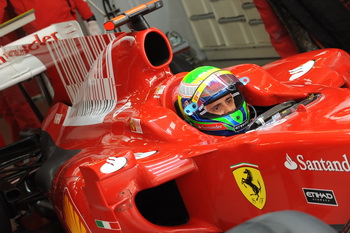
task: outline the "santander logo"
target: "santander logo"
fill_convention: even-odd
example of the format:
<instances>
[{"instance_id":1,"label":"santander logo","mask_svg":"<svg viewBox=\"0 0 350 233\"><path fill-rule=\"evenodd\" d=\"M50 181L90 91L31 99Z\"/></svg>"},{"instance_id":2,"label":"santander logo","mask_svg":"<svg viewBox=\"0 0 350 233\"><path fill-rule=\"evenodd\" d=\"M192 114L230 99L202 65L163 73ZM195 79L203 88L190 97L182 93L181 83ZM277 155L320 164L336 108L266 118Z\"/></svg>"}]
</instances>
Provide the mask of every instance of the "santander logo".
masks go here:
<instances>
[{"instance_id":1,"label":"santander logo","mask_svg":"<svg viewBox=\"0 0 350 233\"><path fill-rule=\"evenodd\" d=\"M315 63L315 60L311 60L303 64L298 67L291 70L289 70L289 72L291 75L289 79L289 81L292 81L297 79L305 74L310 71L313 67Z\"/></svg>"},{"instance_id":2,"label":"santander logo","mask_svg":"<svg viewBox=\"0 0 350 233\"><path fill-rule=\"evenodd\" d=\"M127 163L127 159L124 157L109 157L103 165L101 166L100 171L103 173L107 174L115 172L119 170L124 167Z\"/></svg>"},{"instance_id":3,"label":"santander logo","mask_svg":"<svg viewBox=\"0 0 350 233\"><path fill-rule=\"evenodd\" d=\"M298 165L290 158L288 154L286 154L286 160L284 164L286 168L290 169L291 170L296 170L298 167Z\"/></svg>"},{"instance_id":4,"label":"santander logo","mask_svg":"<svg viewBox=\"0 0 350 233\"><path fill-rule=\"evenodd\" d=\"M284 163L284 165L287 169L291 170L295 170L299 169L305 171L307 170L312 171L323 171L344 172L350 172L350 164L346 154L345 154L337 159L333 160L326 160L322 158L318 159L312 160L305 159L303 155L297 155L293 160L287 153L286 155L286 159Z\"/></svg>"},{"instance_id":5,"label":"santander logo","mask_svg":"<svg viewBox=\"0 0 350 233\"><path fill-rule=\"evenodd\" d=\"M38 49L40 44L41 45L46 44L47 41L56 41L58 40L57 35L58 32L54 32L49 35L43 36L41 39L38 34L34 34L33 37L33 41L30 43L26 45L21 45L21 49L17 48L12 50L7 51L1 56L0 57L0 64L7 62L8 58L11 57L25 55L29 53L29 51Z\"/></svg>"},{"instance_id":6,"label":"santander logo","mask_svg":"<svg viewBox=\"0 0 350 233\"><path fill-rule=\"evenodd\" d=\"M53 24L47 27L36 32L21 38L10 43L3 47L0 47L0 64L7 62L11 57L16 56L22 56L27 54L31 51L39 49L41 45L45 44L50 41L56 41L60 39L64 39L80 37L84 36L79 24L77 21L73 20L74 21L69 21Z\"/></svg>"}]
</instances>

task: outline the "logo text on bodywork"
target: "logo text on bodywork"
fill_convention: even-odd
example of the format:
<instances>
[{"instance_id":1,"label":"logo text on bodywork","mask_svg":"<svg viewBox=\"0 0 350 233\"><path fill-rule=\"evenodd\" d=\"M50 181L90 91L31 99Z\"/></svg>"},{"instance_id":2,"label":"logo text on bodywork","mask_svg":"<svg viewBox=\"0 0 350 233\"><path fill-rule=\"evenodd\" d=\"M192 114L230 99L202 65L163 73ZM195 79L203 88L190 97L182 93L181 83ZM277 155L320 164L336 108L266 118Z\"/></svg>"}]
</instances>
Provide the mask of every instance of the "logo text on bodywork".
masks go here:
<instances>
[{"instance_id":1,"label":"logo text on bodywork","mask_svg":"<svg viewBox=\"0 0 350 233\"><path fill-rule=\"evenodd\" d=\"M332 190L325 190L313 189L303 188L303 191L305 196L308 203L312 204L329 205L338 206L335 196Z\"/></svg>"}]
</instances>

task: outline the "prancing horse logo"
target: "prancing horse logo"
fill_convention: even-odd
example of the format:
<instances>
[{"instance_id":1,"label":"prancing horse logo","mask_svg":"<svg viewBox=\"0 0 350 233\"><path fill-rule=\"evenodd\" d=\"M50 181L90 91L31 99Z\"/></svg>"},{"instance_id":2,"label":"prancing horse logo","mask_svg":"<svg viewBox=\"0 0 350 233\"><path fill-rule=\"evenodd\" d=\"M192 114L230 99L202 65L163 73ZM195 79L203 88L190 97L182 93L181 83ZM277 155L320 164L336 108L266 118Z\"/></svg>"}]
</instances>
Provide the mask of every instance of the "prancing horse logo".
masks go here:
<instances>
[{"instance_id":1,"label":"prancing horse logo","mask_svg":"<svg viewBox=\"0 0 350 233\"><path fill-rule=\"evenodd\" d=\"M257 165L246 163L241 163L229 167L232 169L232 173L240 190L249 202L259 209L263 208L266 202L266 192L263 179Z\"/></svg>"},{"instance_id":2,"label":"prancing horse logo","mask_svg":"<svg viewBox=\"0 0 350 233\"><path fill-rule=\"evenodd\" d=\"M259 180L257 180L257 182L259 186L259 189L253 182L253 177L251 171L249 169L245 169L245 171L243 173L247 174L247 176L246 178L242 178L242 184L246 187L247 187L246 185L250 186L253 192L253 193L249 195L254 196L256 196L256 200L260 199L259 198L259 194L261 190L261 186Z\"/></svg>"}]
</instances>

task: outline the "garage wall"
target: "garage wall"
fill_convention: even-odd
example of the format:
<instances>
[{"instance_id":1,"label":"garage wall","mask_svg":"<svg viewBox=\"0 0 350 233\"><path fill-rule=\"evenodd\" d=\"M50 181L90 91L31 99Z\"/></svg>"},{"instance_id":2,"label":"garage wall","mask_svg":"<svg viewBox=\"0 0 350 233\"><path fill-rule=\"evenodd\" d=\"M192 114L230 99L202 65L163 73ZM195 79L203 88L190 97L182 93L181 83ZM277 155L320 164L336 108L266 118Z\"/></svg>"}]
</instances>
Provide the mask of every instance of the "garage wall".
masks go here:
<instances>
[{"instance_id":1,"label":"garage wall","mask_svg":"<svg viewBox=\"0 0 350 233\"><path fill-rule=\"evenodd\" d=\"M206 57L199 47L188 20L182 4L180 0L163 0L164 6L156 11L153 12L145 16L150 26L155 27L161 30L165 33L169 31L175 31L179 33L183 38L189 42L191 47L196 50L198 60L204 60ZM121 12L125 11L141 4L147 3L149 0L110 0L111 3L121 10ZM94 12L96 16L98 22L101 26L101 29L103 29L103 23L106 21L100 11L103 10L102 0L88 0L89 4ZM128 29L123 27L123 30L128 30Z\"/></svg>"}]
</instances>

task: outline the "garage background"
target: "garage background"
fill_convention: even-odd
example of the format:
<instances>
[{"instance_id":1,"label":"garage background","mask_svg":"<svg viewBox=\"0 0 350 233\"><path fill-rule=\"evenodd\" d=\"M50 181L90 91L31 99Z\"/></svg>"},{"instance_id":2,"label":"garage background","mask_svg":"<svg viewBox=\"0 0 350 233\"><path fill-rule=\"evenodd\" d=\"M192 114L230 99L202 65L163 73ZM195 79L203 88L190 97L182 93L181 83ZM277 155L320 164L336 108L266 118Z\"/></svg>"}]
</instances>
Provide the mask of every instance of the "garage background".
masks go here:
<instances>
[{"instance_id":1,"label":"garage background","mask_svg":"<svg viewBox=\"0 0 350 233\"><path fill-rule=\"evenodd\" d=\"M239 59L274 58L279 57L270 43L269 36L265 29L259 13L254 5L253 1L244 0L163 0L164 6L160 9L145 16L150 26L158 28L164 32L175 31L181 35L190 45L196 52L199 60L216 60ZM88 2L92 9L102 30L103 30L103 24L106 20L103 5L104 1L89 0ZM113 5L122 12L144 3L146 1L138 0L109 0L108 2Z\"/></svg>"}]
</instances>

